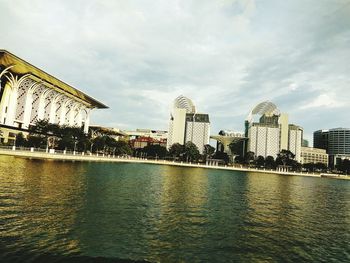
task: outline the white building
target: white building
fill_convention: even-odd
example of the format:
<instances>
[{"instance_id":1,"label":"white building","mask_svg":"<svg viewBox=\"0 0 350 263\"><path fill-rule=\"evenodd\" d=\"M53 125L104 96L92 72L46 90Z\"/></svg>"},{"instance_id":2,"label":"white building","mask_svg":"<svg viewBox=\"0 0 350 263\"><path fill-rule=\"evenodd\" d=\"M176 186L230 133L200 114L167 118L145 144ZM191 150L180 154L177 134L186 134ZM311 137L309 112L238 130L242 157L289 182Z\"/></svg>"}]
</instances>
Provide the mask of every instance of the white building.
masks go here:
<instances>
[{"instance_id":1,"label":"white building","mask_svg":"<svg viewBox=\"0 0 350 263\"><path fill-rule=\"evenodd\" d=\"M95 108L107 108L106 106L89 96L21 59L5 50L0 50L0 127L3 131L3 135L5 143L11 130L15 133L26 131L30 125L35 125L36 121L45 119L52 123L79 127L84 126L84 132L88 131L91 110Z\"/></svg>"},{"instance_id":2,"label":"white building","mask_svg":"<svg viewBox=\"0 0 350 263\"><path fill-rule=\"evenodd\" d=\"M295 160L299 162L301 162L301 155L303 136L303 130L301 127L294 125L289 125L288 147L288 148L294 155L295 153Z\"/></svg>"},{"instance_id":3,"label":"white building","mask_svg":"<svg viewBox=\"0 0 350 263\"><path fill-rule=\"evenodd\" d=\"M133 131L127 130L122 131L132 139L135 139L141 137L149 137L153 139L159 140L166 140L168 136L168 132L166 131L157 130L145 129L137 129Z\"/></svg>"},{"instance_id":4,"label":"white building","mask_svg":"<svg viewBox=\"0 0 350 263\"><path fill-rule=\"evenodd\" d=\"M174 143L179 143L183 145L189 141L193 142L198 148L200 152L203 152L204 146L205 144L209 144L210 133L210 129L209 114L201 114L196 112L196 107L190 99L185 97L181 95L174 100L173 108L171 114L171 118L170 118L168 135L167 146L168 150Z\"/></svg>"},{"instance_id":5,"label":"white building","mask_svg":"<svg viewBox=\"0 0 350 263\"><path fill-rule=\"evenodd\" d=\"M303 135L303 131L301 127L294 125L288 125L288 115L279 111L275 104L267 101L256 105L248 116L246 122L246 137L248 137L248 142L247 151L254 152L256 156L263 156L265 159L268 155L276 158L279 153L283 150L289 150L295 155L295 159L299 162L301 161L301 147ZM260 115L259 122L254 122L254 117Z\"/></svg>"}]
</instances>

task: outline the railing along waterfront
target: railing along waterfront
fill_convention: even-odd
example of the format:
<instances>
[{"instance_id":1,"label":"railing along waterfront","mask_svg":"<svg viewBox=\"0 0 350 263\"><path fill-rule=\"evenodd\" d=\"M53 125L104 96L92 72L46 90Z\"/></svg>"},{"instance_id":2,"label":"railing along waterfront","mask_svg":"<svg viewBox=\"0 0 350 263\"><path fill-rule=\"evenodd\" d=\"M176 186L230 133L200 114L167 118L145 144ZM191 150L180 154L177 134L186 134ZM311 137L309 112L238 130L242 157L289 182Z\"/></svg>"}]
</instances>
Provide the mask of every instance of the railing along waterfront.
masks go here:
<instances>
[{"instance_id":1,"label":"railing along waterfront","mask_svg":"<svg viewBox=\"0 0 350 263\"><path fill-rule=\"evenodd\" d=\"M168 160L157 158L134 157L127 155L115 155L103 153L98 153L82 152L66 150L60 150L48 148L20 147L16 146L0 146L0 150L4 150L8 152L14 152L31 153L34 155L32 157L36 157L49 158L53 156L57 156L56 160L62 157L62 160L88 160L86 161L109 159L111 162L114 158L115 161L120 160L140 161L142 162L162 164L175 165L195 167L201 168L209 167L207 168L228 169L240 170L242 171L272 173L292 175L314 176L323 177L345 177L349 179L350 177L346 175L342 175L335 173L331 173L327 174L311 172L305 172L289 171L281 169L276 169L276 170L264 168L254 167L245 166L240 164L235 164L227 165L215 163L210 163L188 162L176 160ZM32 156L28 154L24 156L30 157ZM40 156L36 155L38 152Z\"/></svg>"}]
</instances>

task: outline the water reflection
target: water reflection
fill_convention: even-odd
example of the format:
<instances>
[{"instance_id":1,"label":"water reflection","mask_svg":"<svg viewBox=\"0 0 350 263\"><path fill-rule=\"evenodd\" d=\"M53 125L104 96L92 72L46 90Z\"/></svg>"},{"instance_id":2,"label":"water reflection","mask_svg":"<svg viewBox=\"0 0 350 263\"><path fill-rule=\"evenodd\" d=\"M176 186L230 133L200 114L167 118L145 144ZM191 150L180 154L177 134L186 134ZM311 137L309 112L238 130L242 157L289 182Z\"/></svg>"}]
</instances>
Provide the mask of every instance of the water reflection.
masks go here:
<instances>
[{"instance_id":1,"label":"water reflection","mask_svg":"<svg viewBox=\"0 0 350 263\"><path fill-rule=\"evenodd\" d=\"M49 253L62 256L77 254L92 257L117 258L169 262L214 262L247 261L252 262L271 261L290 262L329 261L333 260L347 262L349 258L350 245L350 182L323 179L223 171L166 166L131 164L50 162L0 157L0 256L2 249L4 255L24 251L38 254Z\"/></svg>"},{"instance_id":2,"label":"water reflection","mask_svg":"<svg viewBox=\"0 0 350 263\"><path fill-rule=\"evenodd\" d=\"M1 230L2 241L7 239L6 246L9 249L14 249L20 247L33 251L59 251L62 253L70 253L79 251L79 241L73 238L68 235L74 227L77 211L83 206L84 202L85 182L82 176L85 171L83 165L70 163L48 162L20 159L9 157L0 157L0 212Z\"/></svg>"}]
</instances>

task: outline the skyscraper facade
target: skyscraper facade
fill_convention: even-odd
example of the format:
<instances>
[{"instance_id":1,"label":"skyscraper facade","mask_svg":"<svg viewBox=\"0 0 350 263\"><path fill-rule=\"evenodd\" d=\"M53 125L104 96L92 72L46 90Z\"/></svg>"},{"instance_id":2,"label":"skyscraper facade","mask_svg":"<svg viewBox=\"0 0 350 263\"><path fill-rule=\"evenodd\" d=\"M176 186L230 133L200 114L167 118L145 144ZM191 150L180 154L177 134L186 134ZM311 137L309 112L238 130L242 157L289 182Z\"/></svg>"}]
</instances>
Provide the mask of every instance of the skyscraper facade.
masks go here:
<instances>
[{"instance_id":1,"label":"skyscraper facade","mask_svg":"<svg viewBox=\"0 0 350 263\"><path fill-rule=\"evenodd\" d=\"M300 161L301 147L303 132L302 128L298 126L288 124L288 115L279 111L275 104L267 101L256 105L248 116L245 124L246 130L245 134L248 138L248 144L247 151L254 152L256 156L263 156L265 159L268 155L276 158L278 154L281 150L289 150L294 154L297 161ZM260 115L260 118L258 122L254 122L254 116Z\"/></svg>"},{"instance_id":2,"label":"skyscraper facade","mask_svg":"<svg viewBox=\"0 0 350 263\"><path fill-rule=\"evenodd\" d=\"M209 144L210 132L210 127L209 114L196 113L196 108L192 101L188 98L181 95L174 100L173 107L170 118L168 135L167 146L168 150L174 143L184 144L189 141L195 144L198 148L202 154L204 147L205 144Z\"/></svg>"},{"instance_id":3,"label":"skyscraper facade","mask_svg":"<svg viewBox=\"0 0 350 263\"><path fill-rule=\"evenodd\" d=\"M333 128L335 129L323 130L319 130L314 132L314 138L313 136L314 143L314 147L320 148L326 150L329 156L329 162L330 166L334 167L335 165L339 164L341 160L346 159L350 159L350 128Z\"/></svg>"},{"instance_id":4,"label":"skyscraper facade","mask_svg":"<svg viewBox=\"0 0 350 263\"><path fill-rule=\"evenodd\" d=\"M328 151L328 138L329 130L318 130L313 133L313 147L316 148L320 149L324 149Z\"/></svg>"}]
</instances>

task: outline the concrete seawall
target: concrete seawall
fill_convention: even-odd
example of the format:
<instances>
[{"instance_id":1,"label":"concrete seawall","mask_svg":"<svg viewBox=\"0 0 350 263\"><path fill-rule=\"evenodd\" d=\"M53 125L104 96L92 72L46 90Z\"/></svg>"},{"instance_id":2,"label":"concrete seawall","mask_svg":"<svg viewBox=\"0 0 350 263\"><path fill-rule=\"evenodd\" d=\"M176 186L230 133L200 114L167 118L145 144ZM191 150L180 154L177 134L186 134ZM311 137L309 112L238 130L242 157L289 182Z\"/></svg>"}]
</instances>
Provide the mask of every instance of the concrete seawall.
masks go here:
<instances>
[{"instance_id":1,"label":"concrete seawall","mask_svg":"<svg viewBox=\"0 0 350 263\"><path fill-rule=\"evenodd\" d=\"M192 163L187 163L170 161L162 160L151 160L136 158L116 157L108 156L86 155L78 155L54 153L38 152L4 149L0 149L0 155L5 155L33 159L53 160L60 161L73 161L96 162L105 162L128 163L142 163L147 164L166 165L196 168L239 171L259 173L265 173L282 175L293 176L322 177L330 178L335 179L345 179L349 180L350 176L329 175L323 176L318 173L287 172L263 169L259 169L249 168L234 166L214 166L202 164Z\"/></svg>"}]
</instances>

